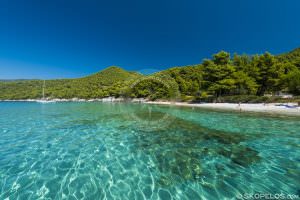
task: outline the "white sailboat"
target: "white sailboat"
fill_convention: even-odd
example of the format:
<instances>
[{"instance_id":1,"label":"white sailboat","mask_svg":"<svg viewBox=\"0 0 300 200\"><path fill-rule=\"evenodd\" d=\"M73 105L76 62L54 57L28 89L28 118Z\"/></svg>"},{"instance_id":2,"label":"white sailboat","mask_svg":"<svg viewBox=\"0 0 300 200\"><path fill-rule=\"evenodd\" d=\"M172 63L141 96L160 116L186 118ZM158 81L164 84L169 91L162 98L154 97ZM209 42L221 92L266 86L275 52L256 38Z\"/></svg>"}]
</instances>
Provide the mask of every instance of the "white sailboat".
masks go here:
<instances>
[{"instance_id":1,"label":"white sailboat","mask_svg":"<svg viewBox=\"0 0 300 200\"><path fill-rule=\"evenodd\" d=\"M47 100L45 97L45 81L44 79L43 85L43 89L42 93L43 95L42 99L36 101L39 103L53 103L56 101L52 100Z\"/></svg>"}]
</instances>

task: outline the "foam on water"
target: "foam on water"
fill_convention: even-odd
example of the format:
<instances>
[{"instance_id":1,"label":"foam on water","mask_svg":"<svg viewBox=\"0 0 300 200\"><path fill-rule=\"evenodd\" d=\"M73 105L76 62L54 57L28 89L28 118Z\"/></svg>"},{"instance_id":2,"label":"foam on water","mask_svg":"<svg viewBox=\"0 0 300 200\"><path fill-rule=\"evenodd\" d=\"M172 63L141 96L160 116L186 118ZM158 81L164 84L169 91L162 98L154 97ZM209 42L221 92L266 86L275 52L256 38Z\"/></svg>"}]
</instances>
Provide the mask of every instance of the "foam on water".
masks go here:
<instances>
[{"instance_id":1,"label":"foam on water","mask_svg":"<svg viewBox=\"0 0 300 200\"><path fill-rule=\"evenodd\" d=\"M0 103L0 199L129 199L236 199L238 195L259 193L300 195L300 119L295 117L280 117L211 111L198 109L136 104L84 103L58 103L54 104L22 103Z\"/></svg>"}]
</instances>

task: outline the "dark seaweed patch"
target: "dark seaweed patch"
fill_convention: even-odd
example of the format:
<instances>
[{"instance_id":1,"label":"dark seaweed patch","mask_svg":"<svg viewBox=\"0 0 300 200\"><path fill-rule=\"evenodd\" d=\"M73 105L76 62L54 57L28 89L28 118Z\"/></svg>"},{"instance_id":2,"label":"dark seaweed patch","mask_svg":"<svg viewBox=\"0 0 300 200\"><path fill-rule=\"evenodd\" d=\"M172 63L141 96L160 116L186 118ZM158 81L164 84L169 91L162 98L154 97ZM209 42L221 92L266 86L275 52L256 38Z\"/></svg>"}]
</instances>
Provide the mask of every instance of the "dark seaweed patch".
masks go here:
<instances>
[{"instance_id":1,"label":"dark seaweed patch","mask_svg":"<svg viewBox=\"0 0 300 200\"><path fill-rule=\"evenodd\" d=\"M141 131L137 136L136 142L134 146L148 154L152 156L155 163L155 169L164 175L159 178L158 182L164 187L180 180L191 181L197 181L202 177L205 170L202 166L203 159L209 155L216 156L221 156L229 158L234 163L246 167L252 164L261 161L257 151L241 144L255 136L251 136L228 132L219 131L206 128L192 122L176 118L174 118L172 123L168 128L161 131L145 132ZM215 143L215 145L204 145L208 143ZM223 172L220 168L219 173Z\"/></svg>"}]
</instances>

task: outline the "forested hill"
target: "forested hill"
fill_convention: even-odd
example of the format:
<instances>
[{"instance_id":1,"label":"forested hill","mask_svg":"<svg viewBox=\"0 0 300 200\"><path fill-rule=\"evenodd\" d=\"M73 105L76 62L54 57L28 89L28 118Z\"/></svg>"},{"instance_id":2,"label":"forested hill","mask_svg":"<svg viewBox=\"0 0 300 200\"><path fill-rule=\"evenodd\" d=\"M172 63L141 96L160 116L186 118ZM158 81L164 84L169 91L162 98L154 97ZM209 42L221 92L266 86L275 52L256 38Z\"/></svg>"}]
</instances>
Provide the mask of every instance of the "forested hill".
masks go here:
<instances>
[{"instance_id":1,"label":"forested hill","mask_svg":"<svg viewBox=\"0 0 300 200\"><path fill-rule=\"evenodd\" d=\"M293 61L298 61L299 63L300 55L300 48L296 48L298 49L295 49L287 53L281 54L277 56L279 59L284 61L285 60L295 62Z\"/></svg>"},{"instance_id":2,"label":"forested hill","mask_svg":"<svg viewBox=\"0 0 300 200\"><path fill-rule=\"evenodd\" d=\"M45 90L45 96L49 98L82 98L86 99L110 96L117 96L120 90L127 86L130 82L137 79L143 75L133 72L129 72L122 69L118 67L112 66L104 70L86 77L74 79L65 79L47 80ZM0 99L37 99L42 97L43 80L22 80L20 81L6 82L0 81Z\"/></svg>"},{"instance_id":3,"label":"forested hill","mask_svg":"<svg viewBox=\"0 0 300 200\"><path fill-rule=\"evenodd\" d=\"M171 84L181 95L181 100L192 100L210 97L218 98L232 96L262 96L266 94L273 94L281 92L300 95L300 47L290 52L275 56L269 53L265 53L260 55L231 55L224 51L214 54L211 59L206 59L197 65L172 68L147 76L134 72L129 72L117 67L110 67L104 70L86 77L75 79L66 79L46 80L45 96L48 98L72 98L76 97L85 99L100 98L111 96L119 97L125 95L124 92L131 97L143 97L153 99L163 99L171 96L166 85ZM42 97L42 92L43 80L19 80L17 81L0 81L0 99L37 99Z\"/></svg>"}]
</instances>

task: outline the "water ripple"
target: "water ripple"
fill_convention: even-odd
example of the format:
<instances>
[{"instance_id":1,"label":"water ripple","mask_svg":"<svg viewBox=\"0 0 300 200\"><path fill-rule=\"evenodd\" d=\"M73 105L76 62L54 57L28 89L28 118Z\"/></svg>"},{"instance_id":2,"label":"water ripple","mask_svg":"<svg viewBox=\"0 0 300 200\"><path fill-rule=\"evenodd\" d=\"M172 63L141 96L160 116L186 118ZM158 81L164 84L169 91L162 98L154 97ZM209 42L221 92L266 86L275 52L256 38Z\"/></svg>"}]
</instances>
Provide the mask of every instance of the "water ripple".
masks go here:
<instances>
[{"instance_id":1,"label":"water ripple","mask_svg":"<svg viewBox=\"0 0 300 200\"><path fill-rule=\"evenodd\" d=\"M233 199L246 193L268 193L299 194L300 176L300 123L298 118L279 118L267 116L207 111L199 109L154 107L149 110L146 105L140 110L139 105L92 103L60 103L49 105L44 105L33 103L0 103L1 110L0 121L0 199L120 199L124 200L147 199L211 199ZM128 111L133 112L134 118L128 116Z\"/></svg>"}]
</instances>

